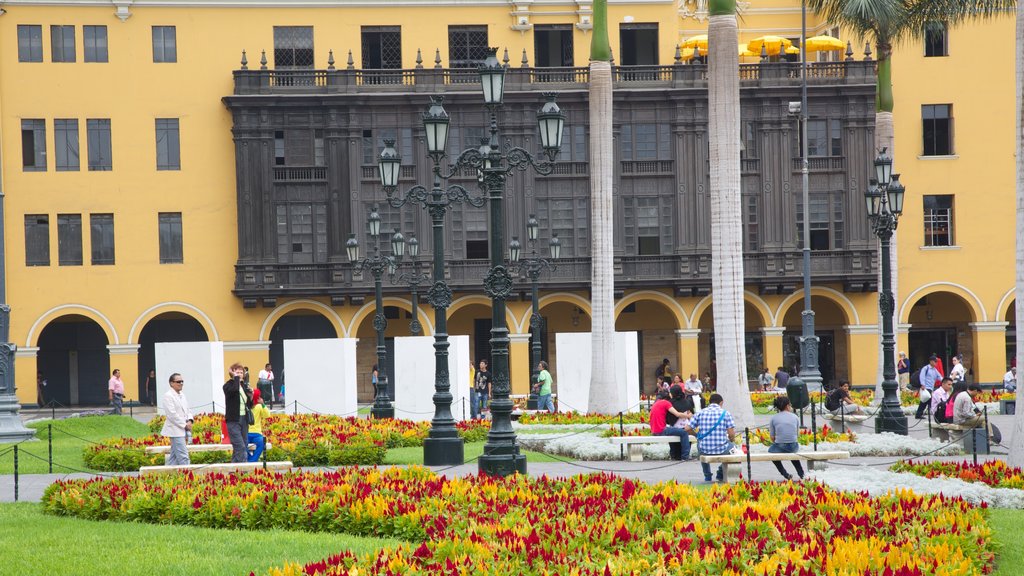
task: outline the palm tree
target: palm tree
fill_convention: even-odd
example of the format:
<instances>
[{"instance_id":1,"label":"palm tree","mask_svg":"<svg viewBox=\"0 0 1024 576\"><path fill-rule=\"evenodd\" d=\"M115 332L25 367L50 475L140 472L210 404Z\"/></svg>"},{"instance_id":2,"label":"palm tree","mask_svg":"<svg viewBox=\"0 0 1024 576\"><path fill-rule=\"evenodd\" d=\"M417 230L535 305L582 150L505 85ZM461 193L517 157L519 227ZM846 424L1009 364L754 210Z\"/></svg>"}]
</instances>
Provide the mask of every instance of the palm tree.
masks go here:
<instances>
[{"instance_id":1,"label":"palm tree","mask_svg":"<svg viewBox=\"0 0 1024 576\"><path fill-rule=\"evenodd\" d=\"M1024 326L1024 260L1024 135L1022 131L1024 127L1024 10L1018 10L1016 17L1016 96L1017 100L1016 121L1016 267L1015 321L1017 327ZM1016 411L1010 442L1008 462L1011 466L1024 467L1024 409ZM1016 337L1017 364L1019 372L1024 368L1024 330L1018 330Z\"/></svg>"},{"instance_id":2,"label":"palm tree","mask_svg":"<svg viewBox=\"0 0 1024 576\"><path fill-rule=\"evenodd\" d=\"M878 150L887 149L895 161L892 77L892 55L894 47L904 40L923 38L927 26L940 22L950 27L969 21L991 18L1013 9L1016 0L806 0L808 6L829 22L841 25L876 46L878 72L876 100L875 145ZM891 244L892 280L891 288L894 295L898 295L897 237L894 233ZM881 399L882 370L884 359L881 346L882 317L879 311L879 351L876 384L876 399ZM898 327L898 305L894 311L893 325Z\"/></svg>"},{"instance_id":3,"label":"palm tree","mask_svg":"<svg viewBox=\"0 0 1024 576\"><path fill-rule=\"evenodd\" d=\"M709 131L712 252L712 300L718 387L739 428L754 426L754 416L747 383L744 321L742 231L740 181L740 107L737 40L736 0L710 0L709 7L708 45L709 49Z\"/></svg>"},{"instance_id":4,"label":"palm tree","mask_svg":"<svg viewBox=\"0 0 1024 576\"><path fill-rule=\"evenodd\" d=\"M624 409L625 396L616 377L614 364L615 354L613 243L613 203L612 86L611 55L607 26L607 0L596 0L593 6L593 24L591 50L589 98L591 191L592 197L592 331L591 383L588 410L593 413L614 413Z\"/></svg>"}]
</instances>

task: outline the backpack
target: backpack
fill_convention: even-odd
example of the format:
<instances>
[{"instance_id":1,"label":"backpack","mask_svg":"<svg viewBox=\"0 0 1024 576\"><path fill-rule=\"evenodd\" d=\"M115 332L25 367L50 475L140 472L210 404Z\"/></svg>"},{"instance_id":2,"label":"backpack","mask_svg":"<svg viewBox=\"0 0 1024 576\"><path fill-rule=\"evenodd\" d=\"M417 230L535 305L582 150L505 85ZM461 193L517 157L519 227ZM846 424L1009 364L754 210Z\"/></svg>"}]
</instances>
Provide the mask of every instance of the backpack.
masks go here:
<instances>
[{"instance_id":1,"label":"backpack","mask_svg":"<svg viewBox=\"0 0 1024 576\"><path fill-rule=\"evenodd\" d=\"M921 389L920 377L921 369L919 369L910 374L910 379L908 385L909 389L913 390L917 390Z\"/></svg>"},{"instance_id":2,"label":"backpack","mask_svg":"<svg viewBox=\"0 0 1024 576\"><path fill-rule=\"evenodd\" d=\"M936 409L934 415L934 421L938 423L949 423L952 421L946 417L946 413L947 403L952 399L947 398L937 404Z\"/></svg>"}]
</instances>

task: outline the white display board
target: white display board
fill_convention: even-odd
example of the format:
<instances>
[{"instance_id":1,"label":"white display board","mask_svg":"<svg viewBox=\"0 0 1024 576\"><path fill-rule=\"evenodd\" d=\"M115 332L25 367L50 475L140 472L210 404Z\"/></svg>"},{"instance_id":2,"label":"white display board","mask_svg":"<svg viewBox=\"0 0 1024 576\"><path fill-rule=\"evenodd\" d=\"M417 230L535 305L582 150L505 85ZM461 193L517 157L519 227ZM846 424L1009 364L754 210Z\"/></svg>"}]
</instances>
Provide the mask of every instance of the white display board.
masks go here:
<instances>
[{"instance_id":1,"label":"white display board","mask_svg":"<svg viewBox=\"0 0 1024 576\"><path fill-rule=\"evenodd\" d=\"M171 374L176 372L181 374L184 381L183 390L193 414L213 412L223 413L224 409L223 383L228 379L224 363L223 342L184 342L182 343L155 343L155 366L157 382L156 387L159 414L163 414L163 396L169 388L168 380Z\"/></svg>"},{"instance_id":2,"label":"white display board","mask_svg":"<svg viewBox=\"0 0 1024 576\"><path fill-rule=\"evenodd\" d=\"M588 412L591 388L591 364L592 348L591 333L556 333L556 351L558 360L556 370L554 391L557 395L558 410L562 412ZM614 408L609 413L637 411L640 399L639 380L638 332L615 332L617 354L615 358L615 380L618 384L615 398L609 399L608 405Z\"/></svg>"},{"instance_id":3,"label":"white display board","mask_svg":"<svg viewBox=\"0 0 1024 576\"><path fill-rule=\"evenodd\" d=\"M430 421L434 414L433 400L436 365L433 335L432 336L396 337L394 341L395 367L394 381L396 397L394 401L396 418L420 421ZM453 399L451 410L456 421L470 418L470 372L469 335L450 335L448 354L449 377Z\"/></svg>"},{"instance_id":4,"label":"white display board","mask_svg":"<svg viewBox=\"0 0 1024 576\"><path fill-rule=\"evenodd\" d=\"M285 387L285 396L288 412L332 414L342 416L355 416L357 412L356 338L328 338L324 339L300 339L283 341L284 364L286 372Z\"/></svg>"}]
</instances>

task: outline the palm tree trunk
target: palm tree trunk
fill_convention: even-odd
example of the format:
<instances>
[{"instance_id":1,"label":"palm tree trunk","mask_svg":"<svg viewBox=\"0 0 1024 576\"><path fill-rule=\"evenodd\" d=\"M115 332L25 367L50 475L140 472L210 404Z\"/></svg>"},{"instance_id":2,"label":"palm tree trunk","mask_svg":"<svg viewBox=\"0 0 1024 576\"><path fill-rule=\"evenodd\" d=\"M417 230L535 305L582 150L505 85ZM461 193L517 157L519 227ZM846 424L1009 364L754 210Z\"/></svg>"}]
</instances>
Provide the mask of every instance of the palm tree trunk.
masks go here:
<instances>
[{"instance_id":1,"label":"palm tree trunk","mask_svg":"<svg viewBox=\"0 0 1024 576\"><path fill-rule=\"evenodd\" d=\"M755 426L746 372L742 230L740 183L740 108L737 43L738 39L734 0L712 0L710 4L709 42L709 125L712 255L712 296L718 390L725 400L725 406L733 415L738 429Z\"/></svg>"},{"instance_id":2,"label":"palm tree trunk","mask_svg":"<svg viewBox=\"0 0 1024 576\"><path fill-rule=\"evenodd\" d=\"M606 0L598 0L594 5L594 25L591 51L589 101L592 240L592 330L591 382L588 406L588 412L608 414L628 409L623 384L615 373L614 273L613 268L613 190L612 76L607 34L607 11Z\"/></svg>"},{"instance_id":3,"label":"palm tree trunk","mask_svg":"<svg viewBox=\"0 0 1024 576\"><path fill-rule=\"evenodd\" d=\"M1018 374L1024 374L1024 332L1021 328L1024 324L1024 135L1022 131L1024 127L1024 65L1024 10L1017 9L1016 18L1016 138L1016 289L1015 293L1016 325L1016 353ZM1008 462L1011 466L1024 467L1024 410L1018 409L1014 421L1013 430L1009 440L1010 444ZM1023 376L1017 376L1019 381ZM1023 396L1018 392L1018 398Z\"/></svg>"}]
</instances>

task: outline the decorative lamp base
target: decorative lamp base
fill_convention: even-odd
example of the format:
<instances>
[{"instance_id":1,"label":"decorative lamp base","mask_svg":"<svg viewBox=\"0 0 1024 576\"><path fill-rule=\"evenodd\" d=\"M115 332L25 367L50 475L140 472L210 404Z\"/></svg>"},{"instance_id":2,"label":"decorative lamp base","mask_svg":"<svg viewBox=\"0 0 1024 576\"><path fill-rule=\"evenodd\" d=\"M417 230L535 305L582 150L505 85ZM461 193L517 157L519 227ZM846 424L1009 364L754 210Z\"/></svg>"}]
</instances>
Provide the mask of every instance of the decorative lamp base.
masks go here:
<instances>
[{"instance_id":1,"label":"decorative lamp base","mask_svg":"<svg viewBox=\"0 0 1024 576\"><path fill-rule=\"evenodd\" d=\"M377 419L393 419L395 414L394 406L376 406L376 405L371 408L371 414L372 418Z\"/></svg>"},{"instance_id":2,"label":"decorative lamp base","mask_svg":"<svg viewBox=\"0 0 1024 576\"><path fill-rule=\"evenodd\" d=\"M900 435L907 436L909 432L908 421L907 416L900 411L887 411L884 406L875 418L875 429L876 433L889 432Z\"/></svg>"},{"instance_id":3,"label":"decorative lamp base","mask_svg":"<svg viewBox=\"0 0 1024 576\"><path fill-rule=\"evenodd\" d=\"M534 393L530 393L527 400L526 407L527 410L538 410L539 396Z\"/></svg>"},{"instance_id":4,"label":"decorative lamp base","mask_svg":"<svg viewBox=\"0 0 1024 576\"><path fill-rule=\"evenodd\" d=\"M509 476L517 473L526 475L527 471L527 464L525 455L517 454L489 455L483 455L479 457L479 472L490 476L503 477Z\"/></svg>"},{"instance_id":5,"label":"decorative lamp base","mask_svg":"<svg viewBox=\"0 0 1024 576\"><path fill-rule=\"evenodd\" d=\"M429 466L450 466L461 465L465 463L464 450L464 443L461 437L454 438L428 438L424 440L424 465Z\"/></svg>"},{"instance_id":6,"label":"decorative lamp base","mask_svg":"<svg viewBox=\"0 0 1024 576\"><path fill-rule=\"evenodd\" d=\"M4 397L0 397L0 443L9 443L18 442L35 439L36 430L26 428L23 424L19 415L19 405L16 398L12 395L4 395Z\"/></svg>"}]
</instances>

